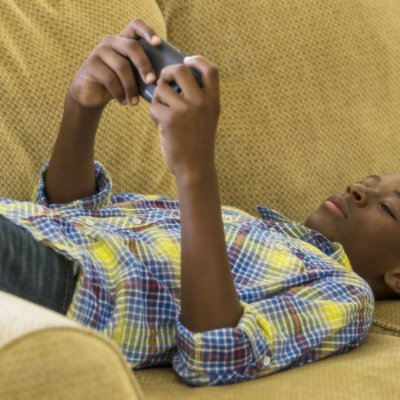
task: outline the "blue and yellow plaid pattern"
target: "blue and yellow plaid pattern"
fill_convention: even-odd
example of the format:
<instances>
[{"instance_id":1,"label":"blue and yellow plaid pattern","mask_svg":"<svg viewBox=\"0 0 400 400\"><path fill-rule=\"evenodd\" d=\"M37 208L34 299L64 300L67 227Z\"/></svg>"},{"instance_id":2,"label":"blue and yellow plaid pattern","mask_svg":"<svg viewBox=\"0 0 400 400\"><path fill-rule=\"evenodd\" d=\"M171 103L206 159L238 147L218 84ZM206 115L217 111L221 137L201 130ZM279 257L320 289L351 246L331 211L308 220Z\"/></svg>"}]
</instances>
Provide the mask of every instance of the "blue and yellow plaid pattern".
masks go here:
<instances>
[{"instance_id":1,"label":"blue and yellow plaid pattern","mask_svg":"<svg viewBox=\"0 0 400 400\"><path fill-rule=\"evenodd\" d=\"M80 264L78 284L67 316L106 335L118 344L130 365L134 368L171 364L177 373L191 385L211 385L237 382L251 379L349 351L361 344L371 324L375 299L369 285L353 271L341 246L328 240L322 235L267 208L257 206L261 219L231 207L222 207L227 249L234 279L244 312L238 326L193 334L180 321L180 222L179 203L163 197L128 193L113 194L111 176L100 162L95 162L97 194L66 204L47 204L44 177L50 161L46 161L41 169L38 183L31 203L0 198L0 214L29 231L41 243Z\"/></svg>"}]
</instances>

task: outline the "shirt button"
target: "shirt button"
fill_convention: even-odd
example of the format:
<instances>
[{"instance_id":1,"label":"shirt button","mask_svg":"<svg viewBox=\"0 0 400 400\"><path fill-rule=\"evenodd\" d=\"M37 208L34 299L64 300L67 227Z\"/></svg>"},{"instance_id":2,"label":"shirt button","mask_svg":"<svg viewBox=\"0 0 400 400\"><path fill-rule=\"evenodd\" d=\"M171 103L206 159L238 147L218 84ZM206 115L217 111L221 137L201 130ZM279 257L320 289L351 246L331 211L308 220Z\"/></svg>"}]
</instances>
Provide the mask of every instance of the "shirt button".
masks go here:
<instances>
[{"instance_id":1,"label":"shirt button","mask_svg":"<svg viewBox=\"0 0 400 400\"><path fill-rule=\"evenodd\" d=\"M84 220L84 221L86 225L90 226L94 226L94 222L91 220L87 218Z\"/></svg>"},{"instance_id":2,"label":"shirt button","mask_svg":"<svg viewBox=\"0 0 400 400\"><path fill-rule=\"evenodd\" d=\"M225 219L227 222L232 222L233 221L233 217L231 216L226 216Z\"/></svg>"},{"instance_id":3,"label":"shirt button","mask_svg":"<svg viewBox=\"0 0 400 400\"><path fill-rule=\"evenodd\" d=\"M138 218L134 218L132 222L135 224L139 225L143 222Z\"/></svg>"},{"instance_id":4,"label":"shirt button","mask_svg":"<svg viewBox=\"0 0 400 400\"><path fill-rule=\"evenodd\" d=\"M271 361L270 357L266 356L265 356L262 361L264 367L268 367L269 366Z\"/></svg>"},{"instance_id":5,"label":"shirt button","mask_svg":"<svg viewBox=\"0 0 400 400\"><path fill-rule=\"evenodd\" d=\"M284 246L280 243L276 243L275 246L276 249L280 250L284 250Z\"/></svg>"}]
</instances>

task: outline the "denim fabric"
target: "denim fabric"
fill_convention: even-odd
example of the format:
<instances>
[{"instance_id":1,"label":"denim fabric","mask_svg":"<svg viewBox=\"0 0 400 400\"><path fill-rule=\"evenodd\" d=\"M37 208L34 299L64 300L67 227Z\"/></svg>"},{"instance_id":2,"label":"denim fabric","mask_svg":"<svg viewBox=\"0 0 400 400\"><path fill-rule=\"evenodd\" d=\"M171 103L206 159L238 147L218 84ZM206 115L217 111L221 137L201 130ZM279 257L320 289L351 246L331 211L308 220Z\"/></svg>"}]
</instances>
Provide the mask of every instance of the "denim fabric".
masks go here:
<instances>
[{"instance_id":1,"label":"denim fabric","mask_svg":"<svg viewBox=\"0 0 400 400\"><path fill-rule=\"evenodd\" d=\"M48 247L42 245L26 230L14 224L6 218L0 215L0 290L7 292L65 315L72 300L77 278L73 272L73 262Z\"/></svg>"}]
</instances>

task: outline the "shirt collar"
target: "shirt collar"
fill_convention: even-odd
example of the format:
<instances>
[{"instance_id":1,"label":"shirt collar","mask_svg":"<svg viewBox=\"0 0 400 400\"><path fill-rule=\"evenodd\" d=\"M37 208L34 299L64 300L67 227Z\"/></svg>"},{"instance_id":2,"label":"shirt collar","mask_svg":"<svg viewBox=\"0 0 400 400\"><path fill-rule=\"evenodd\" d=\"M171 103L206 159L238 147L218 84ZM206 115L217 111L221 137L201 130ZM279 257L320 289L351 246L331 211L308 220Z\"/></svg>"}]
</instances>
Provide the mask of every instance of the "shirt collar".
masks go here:
<instances>
[{"instance_id":1,"label":"shirt collar","mask_svg":"<svg viewBox=\"0 0 400 400\"><path fill-rule=\"evenodd\" d=\"M294 221L280 213L267 207L257 206L257 209L263 221L268 222L268 226L272 225L275 230L289 236L306 241L319 249L324 253L332 258L347 269L352 270L349 259L345 253L343 247L340 243L331 241L319 232L309 228L300 223Z\"/></svg>"},{"instance_id":2,"label":"shirt collar","mask_svg":"<svg viewBox=\"0 0 400 400\"><path fill-rule=\"evenodd\" d=\"M287 217L280 213L272 209L258 205L256 208L260 215L263 220L270 220L278 222L286 222L293 223L293 221Z\"/></svg>"}]
</instances>

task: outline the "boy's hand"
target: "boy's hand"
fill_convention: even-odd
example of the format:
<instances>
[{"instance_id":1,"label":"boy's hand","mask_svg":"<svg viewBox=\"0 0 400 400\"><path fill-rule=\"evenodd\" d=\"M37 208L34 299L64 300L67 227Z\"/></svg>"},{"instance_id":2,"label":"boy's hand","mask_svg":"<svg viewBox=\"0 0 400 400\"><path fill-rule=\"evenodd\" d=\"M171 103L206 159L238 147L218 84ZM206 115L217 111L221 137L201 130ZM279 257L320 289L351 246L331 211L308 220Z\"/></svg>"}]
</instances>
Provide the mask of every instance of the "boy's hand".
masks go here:
<instances>
[{"instance_id":1,"label":"boy's hand","mask_svg":"<svg viewBox=\"0 0 400 400\"><path fill-rule=\"evenodd\" d=\"M74 101L86 108L102 108L112 99L116 99L122 104L135 105L139 103L138 91L132 63L139 72L142 79L148 83L154 82L156 78L154 71L144 51L135 39L142 37L153 45L159 45L161 41L152 28L143 20L135 19L126 27L120 35L114 37L109 35L105 36L102 40L93 50L76 74L68 92Z\"/></svg>"},{"instance_id":2,"label":"boy's hand","mask_svg":"<svg viewBox=\"0 0 400 400\"><path fill-rule=\"evenodd\" d=\"M214 157L215 139L220 109L219 80L217 68L201 56L185 58L185 65L172 65L163 69L154 94L151 109L151 117L160 129L162 150L169 167L176 176L207 172L214 168ZM201 73L203 88L199 87L188 67L193 67ZM177 82L182 91L181 95L174 91L169 83L173 81Z\"/></svg>"}]
</instances>

